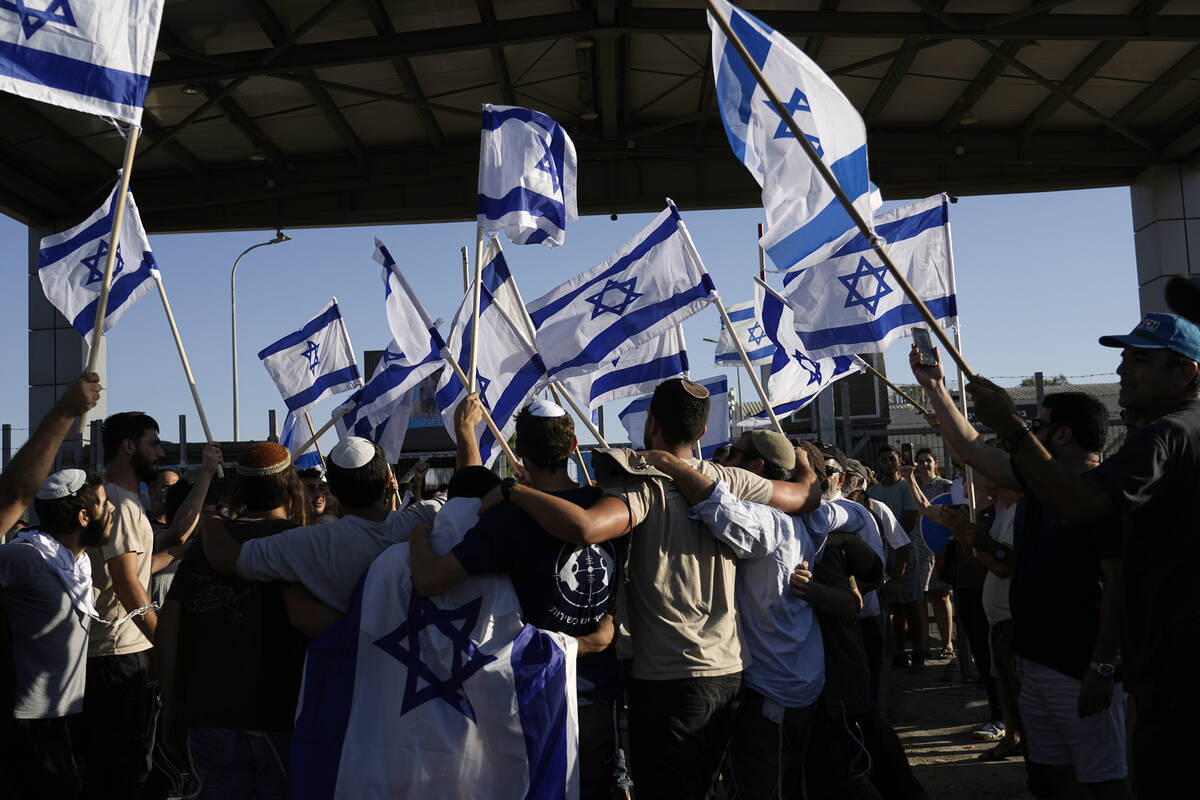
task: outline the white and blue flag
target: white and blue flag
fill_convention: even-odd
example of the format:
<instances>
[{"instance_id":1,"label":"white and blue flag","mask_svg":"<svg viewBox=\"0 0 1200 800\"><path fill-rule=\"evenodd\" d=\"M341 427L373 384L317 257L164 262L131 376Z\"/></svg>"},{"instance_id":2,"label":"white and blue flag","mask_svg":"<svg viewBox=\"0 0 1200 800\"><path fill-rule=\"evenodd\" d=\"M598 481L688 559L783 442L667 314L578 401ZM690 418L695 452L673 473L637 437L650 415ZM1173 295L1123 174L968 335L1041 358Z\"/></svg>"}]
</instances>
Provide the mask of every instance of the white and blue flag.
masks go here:
<instances>
[{"instance_id":1,"label":"white and blue flag","mask_svg":"<svg viewBox=\"0 0 1200 800\"><path fill-rule=\"evenodd\" d=\"M103 205L84 221L70 229L43 238L40 243L38 275L46 297L90 344L94 327L99 295L103 281L106 258L110 248L116 185ZM127 196L107 304L103 330L108 331L133 304L153 288L154 282L160 275L131 192Z\"/></svg>"},{"instance_id":2,"label":"white and blue flag","mask_svg":"<svg viewBox=\"0 0 1200 800\"><path fill-rule=\"evenodd\" d=\"M344 408L346 412L335 423L340 437L354 435L369 439L384 449L389 461L397 460L401 452L411 410L413 392L419 382L443 366L443 358L435 351L428 352L424 359L412 365L394 339L385 350L372 376L363 387L355 392L335 411L335 415Z\"/></svg>"},{"instance_id":3,"label":"white and blue flag","mask_svg":"<svg viewBox=\"0 0 1200 800\"><path fill-rule=\"evenodd\" d=\"M703 459L710 459L717 448L730 442L730 425L728 380L724 375L697 382L709 390L710 408L706 431L699 442ZM644 440L645 427L652 397L652 393L634 400L619 413L619 418L629 437L631 443L636 450L648 445Z\"/></svg>"},{"instance_id":4,"label":"white and blue flag","mask_svg":"<svg viewBox=\"0 0 1200 800\"><path fill-rule=\"evenodd\" d=\"M868 352L883 352L891 342L908 334L911 327L926 322L862 234L851 232L837 242L837 247L828 259L785 274L785 290L796 317L796 330L805 351L814 358ZM935 318L948 328L958 325L948 214L948 196L941 194L903 206L876 217L875 234L886 239L888 253Z\"/></svg>"},{"instance_id":5,"label":"white and blue flag","mask_svg":"<svg viewBox=\"0 0 1200 800\"><path fill-rule=\"evenodd\" d=\"M0 91L78 111L109 117L140 125L160 24L164 0L0 0Z\"/></svg>"},{"instance_id":6,"label":"white and blue flag","mask_svg":"<svg viewBox=\"0 0 1200 800\"><path fill-rule=\"evenodd\" d=\"M371 797L418 798L536 798L572 800L578 797L578 731L574 637L524 625L517 596L507 575L469 576L438 596L426 598L415 590L406 542L387 548L371 565L354 594L347 614L313 641L308 650L290 755L289 783L292 800L354 800ZM436 518L431 540L435 553L447 553L477 521L479 500L458 497L447 502Z\"/></svg>"},{"instance_id":7,"label":"white and blue flag","mask_svg":"<svg viewBox=\"0 0 1200 800\"><path fill-rule=\"evenodd\" d=\"M756 301L759 305L758 315L776 349L771 365L767 393L776 416L782 418L808 405L827 387L844 377L863 371L862 361L857 355L840 355L835 357L819 358L807 354L795 329L792 309L786 302L760 285L756 285ZM764 418L768 415L765 409L754 416Z\"/></svg>"},{"instance_id":8,"label":"white and blue flag","mask_svg":"<svg viewBox=\"0 0 1200 800\"><path fill-rule=\"evenodd\" d=\"M724 127L733 152L760 184L768 228L760 243L777 267L785 270L844 234L854 224L755 79L710 15L715 86ZM788 39L749 14L723 0L716 0L716 4L812 145L861 214L869 223L879 202L877 191L869 179L865 125L857 111L822 69Z\"/></svg>"},{"instance_id":9,"label":"white and blue flag","mask_svg":"<svg viewBox=\"0 0 1200 800\"><path fill-rule=\"evenodd\" d=\"M391 365L416 368L440 358L440 352L445 343L423 305L409 284L385 245L376 237L373 259L382 266L381 276L385 289L385 307L388 324L393 336L393 341L389 349L392 353ZM413 383L420 382L418 377Z\"/></svg>"},{"instance_id":10,"label":"white and blue flag","mask_svg":"<svg viewBox=\"0 0 1200 800\"><path fill-rule=\"evenodd\" d=\"M287 335L260 351L258 356L279 390L289 411L300 414L327 396L361 386L362 382L351 344L335 297L317 315L298 330Z\"/></svg>"},{"instance_id":11,"label":"white and blue flag","mask_svg":"<svg viewBox=\"0 0 1200 800\"><path fill-rule=\"evenodd\" d=\"M516 289L497 240L492 238L485 253L487 263L482 272L476 369L477 392L497 427L506 438L515 430L515 416L546 383L546 370L522 319L524 311L519 302ZM473 332L472 293L468 292L460 304L447 339L447 347L464 371L468 370ZM444 370L435 396L451 437L456 437L453 420L454 410L467 393L466 388L452 370ZM490 465L502 450L490 430L482 422L477 431L480 452L485 465Z\"/></svg>"},{"instance_id":12,"label":"white and blue flag","mask_svg":"<svg viewBox=\"0 0 1200 800\"><path fill-rule=\"evenodd\" d=\"M585 401L585 405L594 410L607 403L620 399L649 393L663 380L673 377L687 377L690 370L682 326L677 326L656 339L601 366L596 372L572 377L563 381L563 385L577 398Z\"/></svg>"},{"instance_id":13,"label":"white and blue flag","mask_svg":"<svg viewBox=\"0 0 1200 800\"><path fill-rule=\"evenodd\" d=\"M715 365L740 367L743 363L735 341L739 339L752 365L770 363L775 349L756 314L756 305L753 300L727 307L726 311L732 324L732 330L724 325L723 321L715 353Z\"/></svg>"},{"instance_id":14,"label":"white and blue flag","mask_svg":"<svg viewBox=\"0 0 1200 800\"><path fill-rule=\"evenodd\" d=\"M675 205L668 199L668 207L642 231L605 260L529 304L529 314L537 330L537 346L553 380L558 380L595 371L600 366L662 335L709 304L716 291Z\"/></svg>"},{"instance_id":15,"label":"white and blue flag","mask_svg":"<svg viewBox=\"0 0 1200 800\"><path fill-rule=\"evenodd\" d=\"M290 451L296 442L295 432L298 426L297 415L289 411L286 415L282 431L278 443ZM293 463L298 470L322 466L321 458L315 442L304 453L293 456ZM302 436L301 441L306 441L307 437Z\"/></svg>"},{"instance_id":16,"label":"white and blue flag","mask_svg":"<svg viewBox=\"0 0 1200 800\"><path fill-rule=\"evenodd\" d=\"M380 410L364 399L367 386L351 394L349 398L333 412L338 437L357 436L368 439L381 447L390 463L394 463L401 458L413 406L414 389L398 399L389 407L387 415L378 423L371 423L371 412ZM346 413L338 416L344 408Z\"/></svg>"},{"instance_id":17,"label":"white and blue flag","mask_svg":"<svg viewBox=\"0 0 1200 800\"><path fill-rule=\"evenodd\" d=\"M546 114L519 107L483 104L478 191L478 224L488 233L503 231L514 244L540 244L553 247L564 243L566 224L577 220L576 196L577 162L574 146L562 127Z\"/></svg>"}]
</instances>

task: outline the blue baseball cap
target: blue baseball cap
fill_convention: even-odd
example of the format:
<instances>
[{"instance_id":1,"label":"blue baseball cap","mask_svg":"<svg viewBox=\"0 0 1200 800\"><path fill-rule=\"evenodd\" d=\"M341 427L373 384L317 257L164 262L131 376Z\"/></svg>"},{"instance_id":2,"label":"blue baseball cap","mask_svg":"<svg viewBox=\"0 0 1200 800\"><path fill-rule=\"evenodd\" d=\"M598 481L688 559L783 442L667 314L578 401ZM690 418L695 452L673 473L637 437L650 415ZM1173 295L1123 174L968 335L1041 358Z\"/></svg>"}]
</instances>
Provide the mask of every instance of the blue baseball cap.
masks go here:
<instances>
[{"instance_id":1,"label":"blue baseball cap","mask_svg":"<svg viewBox=\"0 0 1200 800\"><path fill-rule=\"evenodd\" d=\"M1193 361L1200 362L1200 328L1182 316L1164 313L1149 313L1143 319L1128 335L1112 335L1100 337L1099 344L1108 347L1130 347L1144 349L1169 349Z\"/></svg>"}]
</instances>

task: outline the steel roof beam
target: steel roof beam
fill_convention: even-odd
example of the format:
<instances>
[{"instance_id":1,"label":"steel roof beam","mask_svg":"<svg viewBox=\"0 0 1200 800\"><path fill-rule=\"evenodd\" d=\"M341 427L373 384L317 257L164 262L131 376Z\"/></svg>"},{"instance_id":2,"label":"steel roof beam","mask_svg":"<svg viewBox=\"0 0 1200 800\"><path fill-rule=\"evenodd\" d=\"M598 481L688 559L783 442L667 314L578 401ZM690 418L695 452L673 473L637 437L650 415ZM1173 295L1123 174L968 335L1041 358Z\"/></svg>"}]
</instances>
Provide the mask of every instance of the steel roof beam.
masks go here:
<instances>
[{"instance_id":1,"label":"steel roof beam","mask_svg":"<svg viewBox=\"0 0 1200 800\"><path fill-rule=\"evenodd\" d=\"M488 47L497 81L503 98L507 105L516 105L516 98L502 44L497 43ZM498 26L494 9L491 0L477 0L477 9L483 24L494 36Z\"/></svg>"},{"instance_id":2,"label":"steel roof beam","mask_svg":"<svg viewBox=\"0 0 1200 800\"><path fill-rule=\"evenodd\" d=\"M404 57L396 57L391 60L394 69L408 95L416 101L424 103L426 98L409 59ZM383 4L382 0L364 0L363 4L367 14L379 35L390 36L396 32L390 16ZM436 148L441 147L445 140L444 134L431 110L422 106L416 106L415 112L426 132L432 146Z\"/></svg>"},{"instance_id":3,"label":"steel roof beam","mask_svg":"<svg viewBox=\"0 0 1200 800\"><path fill-rule=\"evenodd\" d=\"M1003 58L993 55L954 102L938 124L938 129L944 132L948 132L954 129L982 98L1002 73L1007 63ZM1000 49L1010 56L1014 56L1022 46L1022 42L1005 42Z\"/></svg>"}]
</instances>

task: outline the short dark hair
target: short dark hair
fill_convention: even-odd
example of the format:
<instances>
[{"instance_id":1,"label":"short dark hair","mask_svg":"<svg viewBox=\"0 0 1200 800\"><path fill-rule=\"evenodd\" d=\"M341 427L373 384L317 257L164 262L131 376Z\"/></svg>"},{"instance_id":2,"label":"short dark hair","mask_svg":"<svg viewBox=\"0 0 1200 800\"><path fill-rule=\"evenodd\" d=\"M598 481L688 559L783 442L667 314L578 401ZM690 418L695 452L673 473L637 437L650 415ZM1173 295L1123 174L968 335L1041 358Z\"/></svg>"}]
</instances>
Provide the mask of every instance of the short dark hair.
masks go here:
<instances>
[{"instance_id":1,"label":"short dark hair","mask_svg":"<svg viewBox=\"0 0 1200 800\"><path fill-rule=\"evenodd\" d=\"M877 453L877 457L885 453L890 452L896 453L898 457L901 455L899 450L891 444L887 444L881 447L880 447Z\"/></svg>"},{"instance_id":2,"label":"short dark hair","mask_svg":"<svg viewBox=\"0 0 1200 800\"><path fill-rule=\"evenodd\" d=\"M174 517L190 492L194 484L186 479L181 477L181 479L169 487L166 492L164 503L164 511L167 524L169 524L173 521Z\"/></svg>"},{"instance_id":3,"label":"short dark hair","mask_svg":"<svg viewBox=\"0 0 1200 800\"><path fill-rule=\"evenodd\" d=\"M914 459L919 458L922 454L927 453L932 457L936 464L939 460L936 453L932 449L928 447L922 447L917 450L914 455Z\"/></svg>"},{"instance_id":4,"label":"short dark hair","mask_svg":"<svg viewBox=\"0 0 1200 800\"><path fill-rule=\"evenodd\" d=\"M1050 411L1050 422L1067 428L1071 431L1075 442L1087 452L1101 452L1107 439L1108 425L1108 412L1104 404L1092 395L1082 392L1064 392L1048 395L1044 398L1043 406Z\"/></svg>"},{"instance_id":5,"label":"short dark hair","mask_svg":"<svg viewBox=\"0 0 1200 800\"><path fill-rule=\"evenodd\" d=\"M342 467L332 460L327 461L326 477L331 491L341 505L356 508L363 508L371 505L381 498L389 482L389 465L381 448L372 442L376 454L367 464L356 468Z\"/></svg>"},{"instance_id":6,"label":"short dark hair","mask_svg":"<svg viewBox=\"0 0 1200 800\"><path fill-rule=\"evenodd\" d=\"M656 387L650 403L649 414L653 417L661 432L666 445L674 447L683 444L692 444L701 438L707 425L710 403L707 392L703 398L696 397L687 387L698 385L680 378L672 378L663 381Z\"/></svg>"},{"instance_id":7,"label":"short dark hair","mask_svg":"<svg viewBox=\"0 0 1200 800\"><path fill-rule=\"evenodd\" d=\"M157 422L151 417L143 412L138 411L114 413L104 421L102 428L102 442L104 454L104 464L109 464L115 459L120 449L122 442L128 439L133 441L136 445L144 435L146 431L152 429L156 432L160 430Z\"/></svg>"},{"instance_id":8,"label":"short dark hair","mask_svg":"<svg viewBox=\"0 0 1200 800\"><path fill-rule=\"evenodd\" d=\"M482 466L475 465L461 468L454 472L449 482L447 492L448 498L464 497L475 498L481 498L501 482L500 478L490 470Z\"/></svg>"},{"instance_id":9,"label":"short dark hair","mask_svg":"<svg viewBox=\"0 0 1200 800\"><path fill-rule=\"evenodd\" d=\"M299 470L297 474L299 479L320 479L324 474L320 468L314 466Z\"/></svg>"},{"instance_id":10,"label":"short dark hair","mask_svg":"<svg viewBox=\"0 0 1200 800\"><path fill-rule=\"evenodd\" d=\"M741 448L744 460L749 461L761 459L764 465L762 477L768 480L790 481L794 474L794 470L788 470L774 463L761 454L754 445L752 436L745 436L746 448Z\"/></svg>"},{"instance_id":11,"label":"short dark hair","mask_svg":"<svg viewBox=\"0 0 1200 800\"><path fill-rule=\"evenodd\" d=\"M564 414L557 417L539 417L532 414L528 405L519 411L516 417L515 427L516 441L521 452L521 458L543 469L556 469L565 466L571 454L575 439L574 424L569 415Z\"/></svg>"},{"instance_id":12,"label":"short dark hair","mask_svg":"<svg viewBox=\"0 0 1200 800\"><path fill-rule=\"evenodd\" d=\"M821 452L813 442L809 440L801 440L795 445L804 452L808 460L810 469L815 473L823 493L828 486L828 476L825 464L825 459Z\"/></svg>"},{"instance_id":13,"label":"short dark hair","mask_svg":"<svg viewBox=\"0 0 1200 800\"><path fill-rule=\"evenodd\" d=\"M34 508L38 518L38 529L52 536L65 535L78 527L77 515L79 511L91 508L97 502L99 489L104 483L104 478L98 473L87 471L84 485L73 495L56 499L48 499L34 498Z\"/></svg>"},{"instance_id":14,"label":"short dark hair","mask_svg":"<svg viewBox=\"0 0 1200 800\"><path fill-rule=\"evenodd\" d=\"M239 514L249 511L267 511L280 507L288 508L291 520L301 525L313 523L307 517L309 507L304 497L304 489L294 468L290 466L277 473L264 475L237 475L229 505ZM220 506L219 499L216 505Z\"/></svg>"}]
</instances>

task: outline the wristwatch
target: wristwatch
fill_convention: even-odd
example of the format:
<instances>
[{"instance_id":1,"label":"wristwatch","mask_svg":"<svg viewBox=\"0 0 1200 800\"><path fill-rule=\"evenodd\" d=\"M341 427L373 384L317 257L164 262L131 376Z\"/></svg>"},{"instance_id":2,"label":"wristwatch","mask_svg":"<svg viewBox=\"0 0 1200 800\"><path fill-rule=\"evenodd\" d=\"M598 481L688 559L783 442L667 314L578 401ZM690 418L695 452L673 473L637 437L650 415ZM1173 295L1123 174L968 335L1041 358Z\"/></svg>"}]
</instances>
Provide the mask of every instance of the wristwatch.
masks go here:
<instances>
[{"instance_id":1,"label":"wristwatch","mask_svg":"<svg viewBox=\"0 0 1200 800\"><path fill-rule=\"evenodd\" d=\"M1114 664L1093 661L1089 663L1089 668L1104 678L1110 680L1114 678L1116 670L1116 665Z\"/></svg>"},{"instance_id":2,"label":"wristwatch","mask_svg":"<svg viewBox=\"0 0 1200 800\"><path fill-rule=\"evenodd\" d=\"M500 488L504 502L511 502L511 492L514 486L516 486L518 482L515 477L506 477L500 483Z\"/></svg>"}]
</instances>

